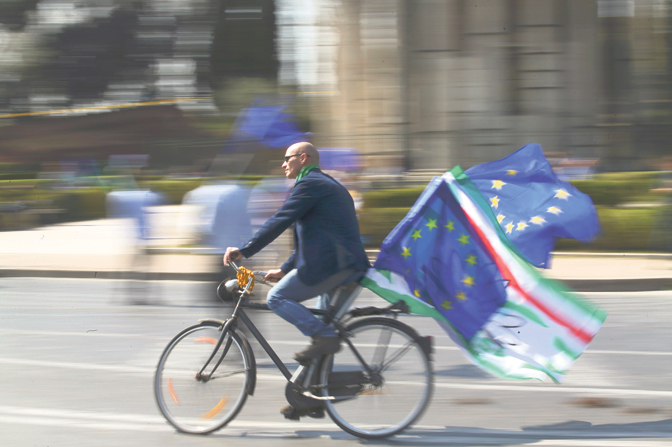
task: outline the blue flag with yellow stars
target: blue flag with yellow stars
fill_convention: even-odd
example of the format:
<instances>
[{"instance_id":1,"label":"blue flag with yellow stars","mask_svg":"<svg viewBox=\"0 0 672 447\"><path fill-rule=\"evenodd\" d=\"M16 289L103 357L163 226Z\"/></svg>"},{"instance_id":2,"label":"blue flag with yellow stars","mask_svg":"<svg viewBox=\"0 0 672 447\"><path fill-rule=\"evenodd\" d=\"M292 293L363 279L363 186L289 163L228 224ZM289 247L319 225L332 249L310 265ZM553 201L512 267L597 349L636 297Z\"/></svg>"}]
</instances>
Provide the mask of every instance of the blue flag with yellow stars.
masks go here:
<instances>
[{"instance_id":1,"label":"blue flag with yellow stars","mask_svg":"<svg viewBox=\"0 0 672 447\"><path fill-rule=\"evenodd\" d=\"M493 313L503 305L506 299L505 282L495 264L446 183L440 178L435 178L430 183L406 217L385 239L375 265L375 269L396 272L403 276L410 290L416 298L434 308L453 324L462 337L469 339L480 330Z\"/></svg>"},{"instance_id":2,"label":"blue flag with yellow stars","mask_svg":"<svg viewBox=\"0 0 672 447\"><path fill-rule=\"evenodd\" d=\"M596 236L600 230L597 214L590 197L577 189L569 183L560 181L545 158L541 148L538 144L528 144L507 157L475 166L465 172L487 200L505 234L533 266L550 268L550 254L557 238L570 238L587 242Z\"/></svg>"},{"instance_id":3,"label":"blue flag with yellow stars","mask_svg":"<svg viewBox=\"0 0 672 447\"><path fill-rule=\"evenodd\" d=\"M594 208L585 205L579 192L565 184L557 182L537 145L524 148L514 154L515 164L506 159L491 164L505 163L496 170L483 170L479 189L459 166L432 180L406 216L385 239L374 267L360 280L360 284L391 303L404 302L412 313L433 317L467 357L484 370L500 378L560 382L572 364L587 347L603 323L607 313L584 300L560 283L543 277L529 262L505 232L512 221L520 235L531 234L527 230L544 230L554 224L552 217L570 215L569 226L582 222L591 229L583 230L577 228L561 233L586 238L597 226ZM498 206L502 197L507 197L512 208L502 211ZM509 186L517 188L518 195L498 195ZM522 177L531 183L526 185L518 180Z\"/></svg>"}]
</instances>

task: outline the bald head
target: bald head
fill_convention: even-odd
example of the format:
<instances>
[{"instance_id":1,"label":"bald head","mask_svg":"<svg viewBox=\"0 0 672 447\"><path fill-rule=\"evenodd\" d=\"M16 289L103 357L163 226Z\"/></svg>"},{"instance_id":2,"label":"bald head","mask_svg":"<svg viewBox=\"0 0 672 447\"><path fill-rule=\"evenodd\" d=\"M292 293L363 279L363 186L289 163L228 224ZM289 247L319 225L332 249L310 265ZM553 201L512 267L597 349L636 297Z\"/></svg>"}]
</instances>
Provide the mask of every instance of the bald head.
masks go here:
<instances>
[{"instance_id":1,"label":"bald head","mask_svg":"<svg viewBox=\"0 0 672 447\"><path fill-rule=\"evenodd\" d=\"M292 153L303 153L307 154L309 159L307 164L319 164L319 153L315 147L311 143L307 142L300 142L293 144L288 150L288 154L291 149L296 151Z\"/></svg>"},{"instance_id":2,"label":"bald head","mask_svg":"<svg viewBox=\"0 0 672 447\"><path fill-rule=\"evenodd\" d=\"M292 179L296 178L303 167L310 165L319 164L319 154L313 145L307 142L302 142L291 145L287 150L285 156L285 160L282 166L285 171L286 178Z\"/></svg>"}]
</instances>

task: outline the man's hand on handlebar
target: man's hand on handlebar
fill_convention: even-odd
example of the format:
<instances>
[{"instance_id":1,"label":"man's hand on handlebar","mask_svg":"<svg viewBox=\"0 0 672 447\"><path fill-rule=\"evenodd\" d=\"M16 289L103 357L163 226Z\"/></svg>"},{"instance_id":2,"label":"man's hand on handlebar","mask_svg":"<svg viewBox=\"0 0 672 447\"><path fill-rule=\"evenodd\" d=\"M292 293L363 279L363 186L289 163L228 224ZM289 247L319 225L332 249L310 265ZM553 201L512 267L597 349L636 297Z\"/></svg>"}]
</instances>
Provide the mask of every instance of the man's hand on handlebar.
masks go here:
<instances>
[{"instance_id":1,"label":"man's hand on handlebar","mask_svg":"<svg viewBox=\"0 0 672 447\"><path fill-rule=\"evenodd\" d=\"M228 266L230 262L232 262L236 261L242 257L242 254L237 247L228 247L225 253L223 258L223 262L225 266Z\"/></svg>"},{"instance_id":2,"label":"man's hand on handlebar","mask_svg":"<svg viewBox=\"0 0 672 447\"><path fill-rule=\"evenodd\" d=\"M267 282L277 282L285 276L285 272L284 272L280 269L272 269L274 270L269 270L265 276L264 275L264 280Z\"/></svg>"}]
</instances>

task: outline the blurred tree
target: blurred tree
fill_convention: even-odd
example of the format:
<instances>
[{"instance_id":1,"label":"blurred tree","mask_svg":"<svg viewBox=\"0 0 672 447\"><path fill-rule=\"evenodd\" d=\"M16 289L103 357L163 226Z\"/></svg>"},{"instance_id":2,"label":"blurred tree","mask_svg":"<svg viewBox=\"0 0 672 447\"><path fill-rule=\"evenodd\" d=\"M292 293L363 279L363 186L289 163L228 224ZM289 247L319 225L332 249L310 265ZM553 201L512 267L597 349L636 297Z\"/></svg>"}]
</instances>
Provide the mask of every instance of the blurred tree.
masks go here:
<instances>
[{"instance_id":1,"label":"blurred tree","mask_svg":"<svg viewBox=\"0 0 672 447\"><path fill-rule=\"evenodd\" d=\"M40 0L0 0L0 23L4 25L9 29L13 31L19 31L23 29L27 22L26 12L35 10Z\"/></svg>"},{"instance_id":2,"label":"blurred tree","mask_svg":"<svg viewBox=\"0 0 672 447\"><path fill-rule=\"evenodd\" d=\"M135 65L147 65L147 61L134 57L138 50L135 37L138 26L138 13L136 7L116 9L109 18L99 19L76 26L65 28L51 43L52 49L57 56L46 70L64 89L67 96L72 100L99 98L106 90L111 80L117 78L119 74Z\"/></svg>"},{"instance_id":3,"label":"blurred tree","mask_svg":"<svg viewBox=\"0 0 672 447\"><path fill-rule=\"evenodd\" d=\"M276 28L275 19L275 0L213 0L217 8L217 20L215 25L210 57L211 63L211 86L215 89L223 82L230 78L241 77L252 77L263 78L274 81L277 79L279 65L275 45Z\"/></svg>"}]
</instances>

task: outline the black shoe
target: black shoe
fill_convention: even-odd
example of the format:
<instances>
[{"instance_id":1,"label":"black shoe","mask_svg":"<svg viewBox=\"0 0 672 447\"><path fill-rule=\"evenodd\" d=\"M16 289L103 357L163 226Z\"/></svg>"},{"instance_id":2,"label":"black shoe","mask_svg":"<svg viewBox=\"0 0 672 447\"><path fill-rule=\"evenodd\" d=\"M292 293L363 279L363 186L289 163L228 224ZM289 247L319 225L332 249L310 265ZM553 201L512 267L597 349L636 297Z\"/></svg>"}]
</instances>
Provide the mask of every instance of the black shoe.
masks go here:
<instances>
[{"instance_id":1,"label":"black shoe","mask_svg":"<svg viewBox=\"0 0 672 447\"><path fill-rule=\"evenodd\" d=\"M290 405L286 405L288 406L283 407L280 409L280 413L283 414L286 419L293 420L298 420L301 418L300 417L297 410L293 407Z\"/></svg>"},{"instance_id":2,"label":"black shoe","mask_svg":"<svg viewBox=\"0 0 672 447\"><path fill-rule=\"evenodd\" d=\"M300 417L305 416L313 418L324 418L324 409L321 407L310 408L304 409L295 409L292 405L288 405L280 409L280 413L283 414L286 419L293 420L300 420Z\"/></svg>"},{"instance_id":3,"label":"black shoe","mask_svg":"<svg viewBox=\"0 0 672 447\"><path fill-rule=\"evenodd\" d=\"M336 336L327 337L319 336L314 336L312 344L309 347L302 351L295 353L294 358L295 360L304 366L310 364L311 360L321 357L321 356L335 353L340 350L340 338Z\"/></svg>"}]
</instances>

